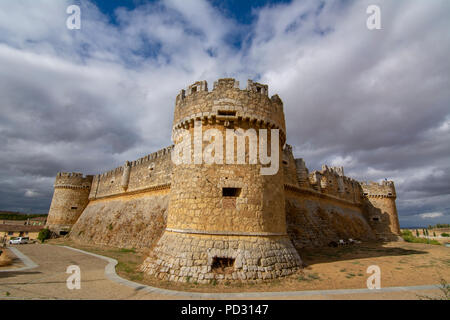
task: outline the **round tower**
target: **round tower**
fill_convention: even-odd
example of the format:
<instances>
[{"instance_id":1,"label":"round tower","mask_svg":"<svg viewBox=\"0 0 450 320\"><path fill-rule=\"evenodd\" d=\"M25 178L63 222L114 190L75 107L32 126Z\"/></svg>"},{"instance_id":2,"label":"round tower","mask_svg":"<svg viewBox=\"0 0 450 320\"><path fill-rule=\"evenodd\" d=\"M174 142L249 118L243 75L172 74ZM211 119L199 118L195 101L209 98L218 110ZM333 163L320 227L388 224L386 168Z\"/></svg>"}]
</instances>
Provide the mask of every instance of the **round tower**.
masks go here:
<instances>
[{"instance_id":1,"label":"round tower","mask_svg":"<svg viewBox=\"0 0 450 320\"><path fill-rule=\"evenodd\" d=\"M60 236L68 233L79 217L88 203L88 199L93 176L88 176L84 177L82 173L73 173L59 172L56 177L54 187L54 192L47 220L46 227Z\"/></svg>"},{"instance_id":2,"label":"round tower","mask_svg":"<svg viewBox=\"0 0 450 320\"><path fill-rule=\"evenodd\" d=\"M173 153L182 150L182 161L174 166L173 172L166 230L151 254L140 267L142 271L170 281L195 281L205 284L209 281L267 279L288 275L301 266L301 261L286 232L285 203L281 162L282 148L286 140L284 113L281 99L276 95L269 98L267 86L249 81L246 90L240 90L238 82L233 79L220 79L214 83L214 89L209 93L206 81L196 82L177 96L174 117L172 136L175 146ZM193 148L176 148L187 144Z\"/></svg>"},{"instance_id":3,"label":"round tower","mask_svg":"<svg viewBox=\"0 0 450 320\"><path fill-rule=\"evenodd\" d=\"M396 199L396 193L394 183L393 181L384 181L381 183L372 182L366 183L361 183L362 191L363 189L364 196L368 203L367 208L369 223L375 231L378 238L388 240L396 240L401 233L399 223L398 214L395 201Z\"/></svg>"}]
</instances>

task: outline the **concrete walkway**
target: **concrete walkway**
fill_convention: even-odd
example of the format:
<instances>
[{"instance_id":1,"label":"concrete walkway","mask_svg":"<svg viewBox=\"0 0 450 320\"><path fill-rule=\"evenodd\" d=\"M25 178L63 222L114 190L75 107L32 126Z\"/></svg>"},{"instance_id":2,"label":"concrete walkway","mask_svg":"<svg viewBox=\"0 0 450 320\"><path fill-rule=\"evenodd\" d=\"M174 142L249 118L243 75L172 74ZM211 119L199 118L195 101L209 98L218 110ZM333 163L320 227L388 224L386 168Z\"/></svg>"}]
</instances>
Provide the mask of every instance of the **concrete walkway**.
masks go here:
<instances>
[{"instance_id":1,"label":"concrete walkway","mask_svg":"<svg viewBox=\"0 0 450 320\"><path fill-rule=\"evenodd\" d=\"M417 299L419 295L433 296L440 293L436 285L404 287L388 287L377 290L359 289L324 290L306 291L270 292L218 293L203 293L176 291L152 287L130 281L119 277L115 271L117 260L69 247L36 244L20 246L20 251L16 248L10 247L11 251L23 261L25 267L18 269L3 270L0 274L0 299ZM79 265L81 272L81 289L69 290L65 282L70 275L65 272L69 265Z\"/></svg>"}]
</instances>

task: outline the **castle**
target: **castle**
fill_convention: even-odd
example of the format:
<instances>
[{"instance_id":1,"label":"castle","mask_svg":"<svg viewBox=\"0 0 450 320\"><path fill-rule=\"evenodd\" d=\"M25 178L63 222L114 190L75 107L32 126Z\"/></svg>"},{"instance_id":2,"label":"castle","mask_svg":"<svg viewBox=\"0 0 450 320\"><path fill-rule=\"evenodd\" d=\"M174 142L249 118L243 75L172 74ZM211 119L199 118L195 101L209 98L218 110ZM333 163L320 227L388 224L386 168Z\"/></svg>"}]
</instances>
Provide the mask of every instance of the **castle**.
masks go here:
<instances>
[{"instance_id":1,"label":"castle","mask_svg":"<svg viewBox=\"0 0 450 320\"><path fill-rule=\"evenodd\" d=\"M238 81L227 78L216 81L212 90L208 90L206 81L196 82L177 94L172 131L173 145L112 170L93 176L84 176L79 173L57 173L53 197L47 222L48 228L60 235L68 234L75 242L145 250L149 254L140 267L141 271L168 281L184 281L188 279L199 282L265 279L271 279L291 274L301 267L300 248L325 246L340 239L380 240L389 241L398 239L400 232L395 200L396 194L393 181L362 183L346 176L342 167L324 167L319 171L309 172L303 159L295 159L291 147L287 144L283 103L278 95L268 96L268 86L249 80L246 89L240 89ZM188 163L174 164L171 157L177 145L182 144L180 132L189 132L195 137L196 124L201 124L201 134L213 129L221 133L241 129L261 135L261 129L275 130L280 134L267 136L269 144L276 141L279 154L276 173L269 175L259 174L264 165L248 161L244 163ZM250 141L243 137L245 148L249 149ZM199 141L202 146L207 147L207 141Z\"/></svg>"}]
</instances>

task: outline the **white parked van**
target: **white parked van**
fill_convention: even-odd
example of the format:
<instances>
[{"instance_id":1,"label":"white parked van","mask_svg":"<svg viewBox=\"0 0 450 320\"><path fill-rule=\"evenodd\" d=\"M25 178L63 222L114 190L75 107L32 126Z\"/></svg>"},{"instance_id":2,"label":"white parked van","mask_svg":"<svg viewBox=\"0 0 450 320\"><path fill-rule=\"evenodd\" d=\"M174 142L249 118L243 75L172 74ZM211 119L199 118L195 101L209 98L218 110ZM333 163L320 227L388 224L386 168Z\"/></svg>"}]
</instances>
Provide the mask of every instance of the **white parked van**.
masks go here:
<instances>
[{"instance_id":1,"label":"white parked van","mask_svg":"<svg viewBox=\"0 0 450 320\"><path fill-rule=\"evenodd\" d=\"M29 241L29 237L14 237L9 240L9 244L27 244Z\"/></svg>"}]
</instances>

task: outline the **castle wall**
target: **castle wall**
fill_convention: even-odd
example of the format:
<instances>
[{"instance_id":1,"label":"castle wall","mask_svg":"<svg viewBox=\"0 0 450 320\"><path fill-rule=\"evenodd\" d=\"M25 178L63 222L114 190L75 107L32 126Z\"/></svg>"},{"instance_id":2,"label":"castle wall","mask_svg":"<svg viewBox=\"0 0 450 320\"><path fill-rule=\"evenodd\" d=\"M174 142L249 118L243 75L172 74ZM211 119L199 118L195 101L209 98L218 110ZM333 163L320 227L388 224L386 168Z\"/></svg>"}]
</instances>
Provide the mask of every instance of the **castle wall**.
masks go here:
<instances>
[{"instance_id":1,"label":"castle wall","mask_svg":"<svg viewBox=\"0 0 450 320\"><path fill-rule=\"evenodd\" d=\"M371 240L375 239L390 240L396 240L399 233L399 228L397 212L395 205L395 190L393 182L387 181L380 184L372 182L368 184L359 182L344 175L344 169L340 167L330 167L323 165L322 170L309 173L302 159L294 159L291 147L287 144L283 154L283 163L288 233L297 247L322 246L341 239L354 239Z\"/></svg>"},{"instance_id":2,"label":"castle wall","mask_svg":"<svg viewBox=\"0 0 450 320\"><path fill-rule=\"evenodd\" d=\"M294 244L297 248L326 246L333 241L337 242L341 239L358 239L366 241L375 239L375 235L364 216L361 206L357 204L335 198L309 190L293 189L288 189L286 192L286 211L287 227L289 235Z\"/></svg>"},{"instance_id":3,"label":"castle wall","mask_svg":"<svg viewBox=\"0 0 450 320\"><path fill-rule=\"evenodd\" d=\"M170 188L165 189L124 196L118 196L109 198L90 201L88 205L81 216L73 227L69 237L78 243L104 245L125 248L147 249L152 247L160 237L166 225L168 200Z\"/></svg>"},{"instance_id":4,"label":"castle wall","mask_svg":"<svg viewBox=\"0 0 450 320\"><path fill-rule=\"evenodd\" d=\"M91 200L118 195L124 195L130 193L144 191L149 188L153 188L158 186L169 185L171 181L172 167L172 162L170 158L170 153L173 147L170 146L131 162L127 162L125 165L95 176L94 177L89 198ZM124 176L129 176L125 180Z\"/></svg>"},{"instance_id":5,"label":"castle wall","mask_svg":"<svg viewBox=\"0 0 450 320\"><path fill-rule=\"evenodd\" d=\"M86 243L140 249L149 248L160 236L166 225L169 194L172 171L172 162L170 158L171 146L131 162L127 162L122 166L99 175L94 176L89 195L89 203L81 216L74 225L70 234L70 238L80 243Z\"/></svg>"}]
</instances>

